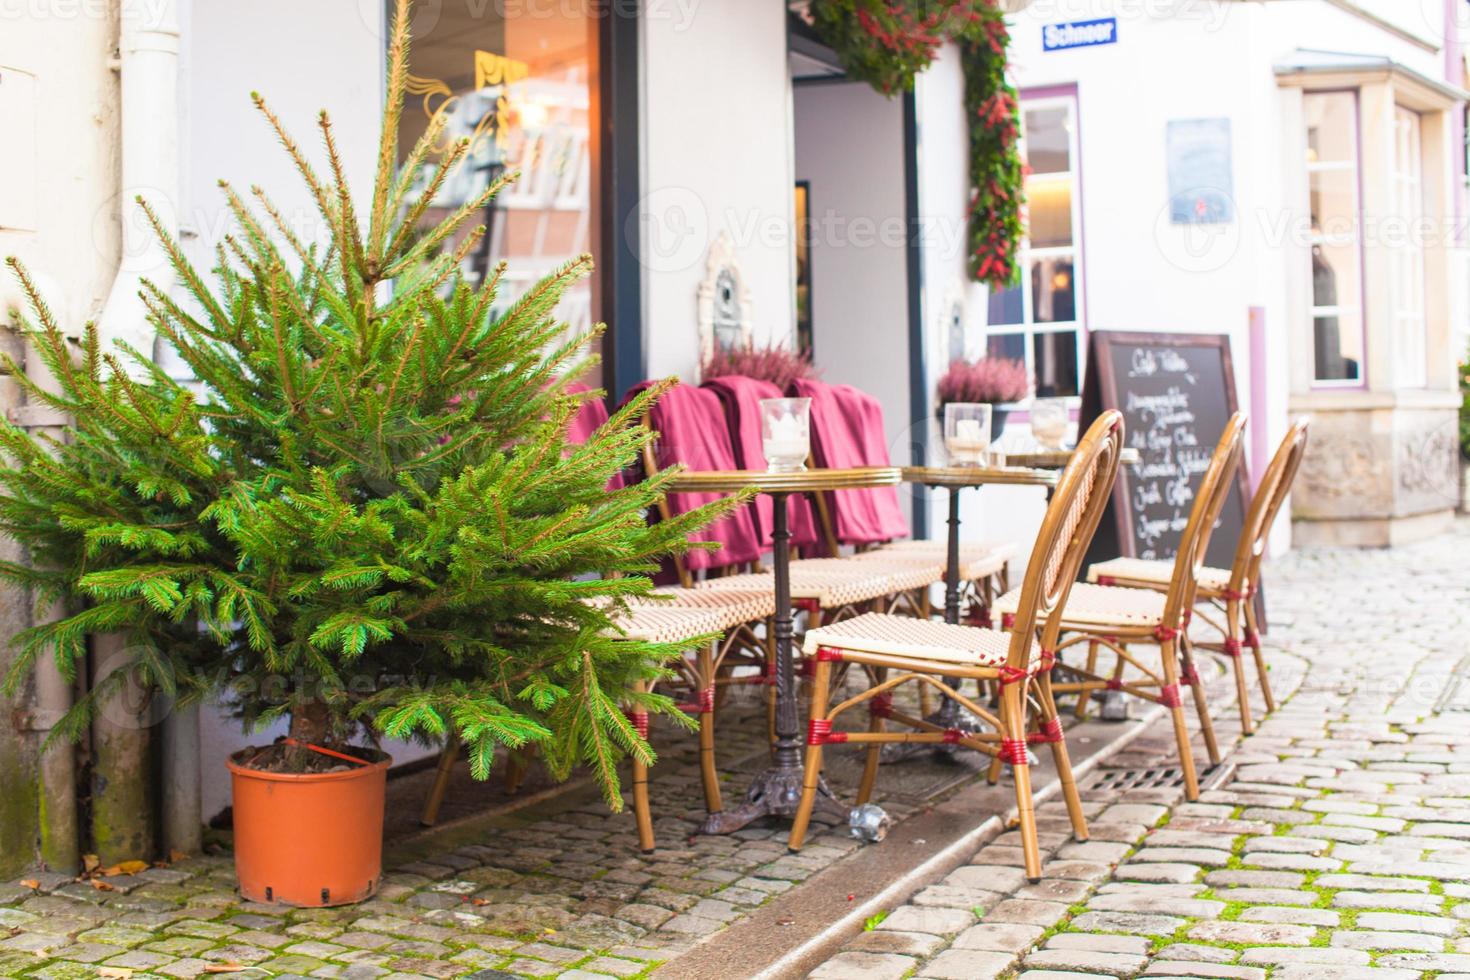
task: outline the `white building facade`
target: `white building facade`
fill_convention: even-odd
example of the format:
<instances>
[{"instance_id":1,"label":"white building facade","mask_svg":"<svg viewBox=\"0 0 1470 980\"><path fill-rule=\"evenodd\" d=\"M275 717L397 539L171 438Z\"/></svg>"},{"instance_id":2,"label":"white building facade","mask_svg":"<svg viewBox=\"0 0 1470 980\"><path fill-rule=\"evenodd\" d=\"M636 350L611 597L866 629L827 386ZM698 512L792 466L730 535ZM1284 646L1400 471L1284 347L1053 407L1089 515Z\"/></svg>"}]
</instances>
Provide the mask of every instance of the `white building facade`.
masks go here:
<instances>
[{"instance_id":1,"label":"white building facade","mask_svg":"<svg viewBox=\"0 0 1470 980\"><path fill-rule=\"evenodd\" d=\"M958 54L946 48L910 94L888 99L845 77L789 0L420 0L415 17L414 85L402 135L410 139L439 111L476 144L454 194L461 198L511 168L526 174L485 217L492 229L471 273L508 259L507 296L562 260L590 250L600 271L563 309L574 325L608 321L602 382L614 398L643 377L677 375L693 382L715 318L756 340L808 344L826 380L858 385L883 399L895 462L927 453L934 381L953 355L1025 357L1043 394L1075 396L1083 379L1088 332L1109 329L1229 334L1242 406L1253 413L1250 462L1259 470L1293 414L1315 416L1312 450L1294 501L1299 540L1382 545L1433 532L1448 520L1456 493L1454 363L1466 348L1463 0L1012 0L1012 69L1023 99L1031 227L1021 288L990 296L966 276L967 129ZM133 194L168 203L189 253L204 267L229 226L218 180L264 187L308 236L317 230L310 199L248 98L258 89L305 145L314 145L315 113L328 107L350 176L366 188L374 165L384 62L385 0L206 2L199 0L0 1L0 132L19 149L0 154L0 251L21 256L46 282L67 325L104 316L117 277L161 273L148 253L127 254ZM966 534L1024 538L1041 520L1040 492L993 487L966 501ZM172 58L175 81L128 100L130 38L145 37L151 73ZM221 719L203 720L204 758L214 761L243 739ZM204 816L228 804L227 784L211 762L204 769ZM938 524L917 495L911 506L919 530Z\"/></svg>"}]
</instances>

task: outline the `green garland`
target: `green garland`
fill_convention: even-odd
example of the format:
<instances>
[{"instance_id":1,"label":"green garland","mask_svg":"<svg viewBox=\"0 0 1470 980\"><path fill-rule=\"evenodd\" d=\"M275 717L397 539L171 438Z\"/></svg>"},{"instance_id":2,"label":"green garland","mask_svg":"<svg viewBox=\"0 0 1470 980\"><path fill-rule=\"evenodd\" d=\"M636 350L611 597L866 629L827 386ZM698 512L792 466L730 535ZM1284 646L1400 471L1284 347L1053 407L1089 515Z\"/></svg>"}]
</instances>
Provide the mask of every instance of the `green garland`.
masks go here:
<instances>
[{"instance_id":1,"label":"green garland","mask_svg":"<svg viewBox=\"0 0 1470 980\"><path fill-rule=\"evenodd\" d=\"M1009 288L1018 280L1018 248L1023 231L1024 169L1019 153L1020 119L1018 97L1006 75L1007 27L995 0L811 0L811 20L821 37L837 54L850 78L866 81L885 96L912 89L914 77L932 63L941 45L951 40L959 45L966 82L965 107L970 123L970 174L972 189L969 218L969 268L975 279L996 288Z\"/></svg>"}]
</instances>

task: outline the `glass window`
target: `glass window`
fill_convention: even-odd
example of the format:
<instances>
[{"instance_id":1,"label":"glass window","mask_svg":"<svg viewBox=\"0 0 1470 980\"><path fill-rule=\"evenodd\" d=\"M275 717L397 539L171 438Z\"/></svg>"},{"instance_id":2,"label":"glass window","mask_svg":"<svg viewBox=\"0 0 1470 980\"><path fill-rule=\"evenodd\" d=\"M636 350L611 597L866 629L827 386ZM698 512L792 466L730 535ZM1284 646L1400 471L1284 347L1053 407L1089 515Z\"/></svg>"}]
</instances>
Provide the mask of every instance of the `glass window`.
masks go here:
<instances>
[{"instance_id":1,"label":"glass window","mask_svg":"<svg viewBox=\"0 0 1470 980\"><path fill-rule=\"evenodd\" d=\"M407 155L435 115L448 120L433 156L414 177L413 191L424 192L440 155L460 139L470 138L470 150L439 191L423 221L435 223L505 174L519 171L519 180L503 188L481 216L487 234L464 262L464 272L473 283L485 280L502 260L507 263L497 293L497 312L511 305L541 277L599 243L592 177L592 137L597 33L592 0L566 0L536 15L507 13L507 5L466 0L442 0L430 25L415 24L408 102L400 126L400 161ZM595 315L593 282L583 279L566 293L556 313L575 331L587 330Z\"/></svg>"},{"instance_id":2,"label":"glass window","mask_svg":"<svg viewBox=\"0 0 1470 980\"><path fill-rule=\"evenodd\" d=\"M1423 240L1424 192L1422 173L1421 118L1417 112L1401 107L1395 108L1394 186L1395 223L1400 226L1386 239L1389 245L1394 318L1397 383L1404 387L1422 387L1427 383L1424 244Z\"/></svg>"},{"instance_id":3,"label":"glass window","mask_svg":"<svg viewBox=\"0 0 1470 980\"><path fill-rule=\"evenodd\" d=\"M1081 308L1082 262L1076 234L1081 222L1078 188L1075 97L1029 98L1022 101L1022 151L1027 168L1025 187L1027 206L1026 236L1021 245L1021 283L1008 290L991 290L988 303L987 354L1023 360L1036 380L1037 394L1044 397L1079 395L1083 312Z\"/></svg>"},{"instance_id":4,"label":"glass window","mask_svg":"<svg viewBox=\"0 0 1470 980\"><path fill-rule=\"evenodd\" d=\"M1314 382L1325 385L1362 383L1364 355L1364 328L1362 312L1362 256L1360 223L1357 96L1352 92L1304 93L1303 106L1306 129L1306 166L1310 213L1311 313L1314 353Z\"/></svg>"}]
</instances>

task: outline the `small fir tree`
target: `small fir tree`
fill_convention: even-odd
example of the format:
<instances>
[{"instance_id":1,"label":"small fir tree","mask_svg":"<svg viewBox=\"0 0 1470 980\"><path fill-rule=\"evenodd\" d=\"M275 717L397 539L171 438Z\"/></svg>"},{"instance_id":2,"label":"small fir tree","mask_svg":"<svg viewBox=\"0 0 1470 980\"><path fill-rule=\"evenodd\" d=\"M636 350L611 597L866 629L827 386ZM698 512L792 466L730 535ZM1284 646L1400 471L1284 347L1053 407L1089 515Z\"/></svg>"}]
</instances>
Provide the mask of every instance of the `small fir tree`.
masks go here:
<instances>
[{"instance_id":1,"label":"small fir tree","mask_svg":"<svg viewBox=\"0 0 1470 980\"><path fill-rule=\"evenodd\" d=\"M462 739L475 777L487 776L496 745L536 746L559 777L581 762L592 767L614 809L621 806L615 764L627 753L652 762L652 752L622 713L625 703L683 719L665 696L632 693L633 684L665 676L664 663L692 646L620 639L613 619L629 597L648 592L659 558L686 548L688 534L738 503L738 497L649 527L645 517L675 471L611 492L608 479L635 460L652 435L639 423L663 386L645 391L583 445L568 444L566 430L584 397L566 389L588 366L587 335L569 338L552 313L566 287L591 269L586 255L553 272L500 314L493 314L499 271L477 289L463 278L460 265L485 232L471 224L505 182L497 181L435 226L421 227L426 209L469 147L461 141L437 163L426 192L414 196L412 180L443 133L438 117L398 167L397 129L408 75L408 1L399 0L390 47L387 97L372 197L364 213L349 194L329 118L319 117L327 168L319 174L259 96L252 96L305 182L330 233L324 248L301 241L259 187L246 196L221 184L239 229L220 244L211 286L154 219L187 301L147 286L151 323L200 383L198 397L136 350L105 351L90 325L78 345L68 340L17 263L36 322L18 327L58 381L55 395L23 380L30 397L71 417L64 439L52 440L1 422L0 529L30 547L31 565L0 564L0 575L69 603L70 616L23 633L7 686L14 689L38 657L51 655L69 677L83 661L88 633L119 630L131 636L128 667L77 705L58 732L75 736L128 675L183 701L221 694L254 726L289 713L291 734L301 742L341 746L356 734ZM300 770L320 757L299 749L281 749L276 764Z\"/></svg>"}]
</instances>

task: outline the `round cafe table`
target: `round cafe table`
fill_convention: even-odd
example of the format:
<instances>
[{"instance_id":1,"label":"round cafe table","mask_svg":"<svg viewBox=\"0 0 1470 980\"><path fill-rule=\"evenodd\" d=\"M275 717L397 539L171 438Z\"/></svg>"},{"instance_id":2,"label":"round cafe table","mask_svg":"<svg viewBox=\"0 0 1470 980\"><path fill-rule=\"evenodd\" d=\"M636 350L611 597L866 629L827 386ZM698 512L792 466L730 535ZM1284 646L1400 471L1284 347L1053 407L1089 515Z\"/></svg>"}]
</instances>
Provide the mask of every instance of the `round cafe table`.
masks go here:
<instances>
[{"instance_id":1,"label":"round cafe table","mask_svg":"<svg viewBox=\"0 0 1470 980\"><path fill-rule=\"evenodd\" d=\"M755 777L742 803L732 809L710 814L700 832L710 834L731 834L763 816L793 817L802 796L803 766L798 699L794 678L793 623L790 588L790 558L787 498L794 493L889 486L902 482L902 470L897 467L865 467L840 469L812 469L795 472L743 471L682 472L670 480L668 492L737 492L751 487L773 499L773 564L776 605L774 623L776 658L776 737L772 764ZM851 811L822 784L816 800L817 808L847 821Z\"/></svg>"}]
</instances>

